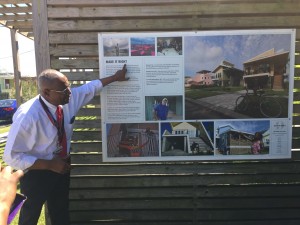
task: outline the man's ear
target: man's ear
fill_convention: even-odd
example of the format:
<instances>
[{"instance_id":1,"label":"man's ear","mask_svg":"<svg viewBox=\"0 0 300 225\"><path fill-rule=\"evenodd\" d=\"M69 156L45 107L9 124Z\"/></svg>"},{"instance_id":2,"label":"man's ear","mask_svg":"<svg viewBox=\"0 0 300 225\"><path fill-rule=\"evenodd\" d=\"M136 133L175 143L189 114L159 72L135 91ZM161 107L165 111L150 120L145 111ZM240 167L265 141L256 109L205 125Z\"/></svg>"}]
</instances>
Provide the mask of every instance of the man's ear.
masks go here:
<instances>
[{"instance_id":1,"label":"man's ear","mask_svg":"<svg viewBox=\"0 0 300 225\"><path fill-rule=\"evenodd\" d=\"M50 89L45 88L45 89L42 90L42 95L43 97L47 97L50 96Z\"/></svg>"}]
</instances>

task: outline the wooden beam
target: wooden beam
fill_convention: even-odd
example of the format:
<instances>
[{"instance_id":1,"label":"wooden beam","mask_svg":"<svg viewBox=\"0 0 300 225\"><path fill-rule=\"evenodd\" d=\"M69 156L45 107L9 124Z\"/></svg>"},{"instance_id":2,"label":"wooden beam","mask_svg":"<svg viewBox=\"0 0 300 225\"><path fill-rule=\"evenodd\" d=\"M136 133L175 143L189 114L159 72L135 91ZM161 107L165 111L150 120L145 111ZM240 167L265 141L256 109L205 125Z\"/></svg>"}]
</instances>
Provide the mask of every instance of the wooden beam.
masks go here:
<instances>
[{"instance_id":1,"label":"wooden beam","mask_svg":"<svg viewBox=\"0 0 300 225\"><path fill-rule=\"evenodd\" d=\"M22 1L18 0L0 0L0 4L19 4L24 3L25 5L25 3L29 4L33 1L29 0L20 0Z\"/></svg>"},{"instance_id":2,"label":"wooden beam","mask_svg":"<svg viewBox=\"0 0 300 225\"><path fill-rule=\"evenodd\" d=\"M19 48L17 35L17 31L14 29L10 29L11 35L11 40L12 52L13 60L14 76L15 86L17 105L20 106L21 104L21 100L22 92L20 76L20 69L19 52Z\"/></svg>"},{"instance_id":3,"label":"wooden beam","mask_svg":"<svg viewBox=\"0 0 300 225\"><path fill-rule=\"evenodd\" d=\"M10 21L21 21L28 20L32 20L32 15L30 14L24 14L22 15L1 15L1 20Z\"/></svg>"},{"instance_id":4,"label":"wooden beam","mask_svg":"<svg viewBox=\"0 0 300 225\"><path fill-rule=\"evenodd\" d=\"M29 7L10 7L0 8L0 13L30 13L32 12L32 8L31 6Z\"/></svg>"},{"instance_id":5,"label":"wooden beam","mask_svg":"<svg viewBox=\"0 0 300 225\"><path fill-rule=\"evenodd\" d=\"M50 68L50 57L49 48L48 27L47 7L47 3L46 0L34 0L32 1L33 5L33 21L34 41L35 45L36 65L36 69L37 75L41 73L44 69L49 68Z\"/></svg>"},{"instance_id":6,"label":"wooden beam","mask_svg":"<svg viewBox=\"0 0 300 225\"><path fill-rule=\"evenodd\" d=\"M16 29L21 28L25 29L27 28L32 29L32 21L8 21L6 24L7 27L11 27Z\"/></svg>"}]
</instances>

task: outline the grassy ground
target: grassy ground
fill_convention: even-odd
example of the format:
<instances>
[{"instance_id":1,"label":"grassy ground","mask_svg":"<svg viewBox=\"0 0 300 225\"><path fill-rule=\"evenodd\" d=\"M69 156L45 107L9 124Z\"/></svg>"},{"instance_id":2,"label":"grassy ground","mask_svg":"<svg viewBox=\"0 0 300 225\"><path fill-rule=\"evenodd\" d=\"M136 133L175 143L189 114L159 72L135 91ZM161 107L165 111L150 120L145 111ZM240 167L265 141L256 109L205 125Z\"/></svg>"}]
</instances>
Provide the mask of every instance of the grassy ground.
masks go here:
<instances>
[{"instance_id":1,"label":"grassy ground","mask_svg":"<svg viewBox=\"0 0 300 225\"><path fill-rule=\"evenodd\" d=\"M4 143L0 143L0 162L3 166L4 165L6 164L4 163L2 158L6 142L2 142ZM45 219L44 207L43 210L39 219L38 224L39 225L44 225L46 224ZM0 128L0 134L8 132L10 128L10 126L5 126L4 128L4 126ZM18 221L19 213L18 213L15 218L11 223L11 225L18 225ZM18 193L19 191L19 186L18 188Z\"/></svg>"}]
</instances>

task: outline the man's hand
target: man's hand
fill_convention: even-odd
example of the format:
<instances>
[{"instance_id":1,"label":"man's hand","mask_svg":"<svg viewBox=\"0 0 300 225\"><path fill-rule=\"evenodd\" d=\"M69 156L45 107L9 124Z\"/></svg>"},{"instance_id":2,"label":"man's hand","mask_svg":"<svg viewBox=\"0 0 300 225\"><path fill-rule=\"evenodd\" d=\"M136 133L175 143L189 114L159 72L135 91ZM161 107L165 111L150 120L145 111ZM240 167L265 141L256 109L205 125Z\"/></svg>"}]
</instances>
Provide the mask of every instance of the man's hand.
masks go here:
<instances>
[{"instance_id":1,"label":"man's hand","mask_svg":"<svg viewBox=\"0 0 300 225\"><path fill-rule=\"evenodd\" d=\"M49 170L57 173L64 174L70 172L71 168L70 162L70 158L63 159L57 156L50 160L38 159L37 159L31 167L29 167L29 170Z\"/></svg>"},{"instance_id":2,"label":"man's hand","mask_svg":"<svg viewBox=\"0 0 300 225\"><path fill-rule=\"evenodd\" d=\"M122 69L123 70L118 70L114 75L100 79L101 83L102 83L103 87L113 82L118 81L126 81L130 78L126 78L126 76L125 76L127 71L126 66L126 65L125 63Z\"/></svg>"},{"instance_id":3,"label":"man's hand","mask_svg":"<svg viewBox=\"0 0 300 225\"><path fill-rule=\"evenodd\" d=\"M54 157L53 159L49 161L51 166L50 167L49 169L53 171L54 172L58 173L63 174L70 172L71 168L71 166L69 160L70 159L63 159L59 157Z\"/></svg>"},{"instance_id":4,"label":"man's hand","mask_svg":"<svg viewBox=\"0 0 300 225\"><path fill-rule=\"evenodd\" d=\"M126 78L126 76L125 76L127 71L126 66L126 65L125 63L122 69L123 70L119 70L115 73L114 77L115 75L115 81L126 81L130 78Z\"/></svg>"}]
</instances>

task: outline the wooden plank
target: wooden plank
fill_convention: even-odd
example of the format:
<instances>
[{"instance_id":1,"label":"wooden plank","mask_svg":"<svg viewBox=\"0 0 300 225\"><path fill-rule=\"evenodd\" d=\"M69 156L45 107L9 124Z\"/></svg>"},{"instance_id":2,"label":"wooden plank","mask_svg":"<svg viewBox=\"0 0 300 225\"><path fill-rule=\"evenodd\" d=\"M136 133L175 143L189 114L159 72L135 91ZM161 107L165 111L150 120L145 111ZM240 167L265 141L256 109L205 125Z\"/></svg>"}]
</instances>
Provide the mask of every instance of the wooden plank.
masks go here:
<instances>
[{"instance_id":1,"label":"wooden plank","mask_svg":"<svg viewBox=\"0 0 300 225\"><path fill-rule=\"evenodd\" d=\"M100 153L102 150L102 145L101 147L97 153L95 153L95 149L97 148L92 149L94 150L94 153L87 154L86 152L80 154L80 152L77 152L77 154L72 154L72 163L75 167L77 163L78 164L82 165L91 164L98 164L102 163L102 154ZM73 151L74 146L72 144L72 152L76 151L75 150L75 148ZM81 145L81 150L85 148L85 146L83 145ZM80 149L79 145L78 147L77 145L76 149ZM93 147L95 147L94 145Z\"/></svg>"},{"instance_id":2,"label":"wooden plank","mask_svg":"<svg viewBox=\"0 0 300 225\"><path fill-rule=\"evenodd\" d=\"M97 164L102 163L102 143L103 142L100 141L96 142L73 142L72 145L72 152L77 154L72 154L72 163L75 164ZM300 151L292 151L292 160L299 160L300 158ZM299 140L300 142L300 138L299 136ZM95 154L90 154L93 153Z\"/></svg>"},{"instance_id":3,"label":"wooden plank","mask_svg":"<svg viewBox=\"0 0 300 225\"><path fill-rule=\"evenodd\" d=\"M79 72L64 72L64 74L68 77L69 81L88 81L92 80L99 79L99 71L81 71Z\"/></svg>"},{"instance_id":4,"label":"wooden plank","mask_svg":"<svg viewBox=\"0 0 300 225\"><path fill-rule=\"evenodd\" d=\"M120 175L103 176L102 180L105 184L101 187L109 188L113 188L118 187L122 188L137 187L142 188L149 187L172 187L191 186L198 185L200 186L207 185L263 185L272 183L276 184L285 183L290 184L298 182L297 175L293 174L286 174L282 176L275 174L270 174L266 175L258 174L250 176L251 175L230 175L226 174L197 176L191 175L152 175L146 174L130 175L132 176L124 174ZM73 179L77 177L91 176L91 174L100 174L98 170L95 171L90 169L79 169L79 167L75 167L72 171L71 175ZM99 178L102 175L97 175L98 180ZM230 182L227 180L231 180Z\"/></svg>"},{"instance_id":5,"label":"wooden plank","mask_svg":"<svg viewBox=\"0 0 300 225\"><path fill-rule=\"evenodd\" d=\"M262 197L240 198L229 197L230 199L219 198L216 196L213 198L194 198L192 195L198 190L186 189L181 193L191 193L188 197L170 195L166 189L160 189L161 197L138 199L135 195L131 198L121 199L100 199L96 197L91 201L93 199L86 198L80 201L70 201L70 211L75 211L79 209L86 209L87 207L93 210L124 210L129 209L133 210L142 209L178 209L182 208L189 209L187 208L193 209L196 204L197 209L208 209L206 208L215 209L237 209L235 208L244 209L254 208L258 209L273 208L271 209L280 208L300 208L300 196L292 197L282 197L266 198ZM79 193L84 197L84 190ZM173 193L174 189L169 190ZM168 198L163 196L164 193Z\"/></svg>"},{"instance_id":6,"label":"wooden plank","mask_svg":"<svg viewBox=\"0 0 300 225\"><path fill-rule=\"evenodd\" d=\"M192 198L188 199L182 197L179 199L166 199L168 200L156 199L151 200L149 199L122 199L118 200L112 199L108 200L98 199L96 197L96 200L92 202L88 200L75 202L74 206L72 208L72 200L70 203L70 211L77 210L81 208L87 208L87 206L93 210L107 210L112 209L119 210L130 209L134 210L139 209L157 209L170 208L168 209L188 208L192 209L195 203ZM184 191L190 193L193 190L189 189ZM176 196L171 196L172 198L176 198ZM165 193L167 191L162 191ZM207 200L203 202L208 202Z\"/></svg>"},{"instance_id":7,"label":"wooden plank","mask_svg":"<svg viewBox=\"0 0 300 225\"><path fill-rule=\"evenodd\" d=\"M142 225L140 224L147 225L193 225L197 224L206 225L266 225L266 223L268 223L274 225L282 225L282 220L269 221L264 220L260 220L244 221L245 220L239 221L201 221L201 223L196 221L197 220L187 221L164 221L166 220L160 221L161 220L155 221L143 221L141 224L141 221L132 221L118 220L118 225ZM104 221L100 218L99 220L91 221L88 222L89 225L108 225L115 224L108 221ZM284 225L299 225L300 221L300 219L289 219L284 221ZM72 225L84 225L88 224L86 222L78 221L72 221Z\"/></svg>"},{"instance_id":8,"label":"wooden plank","mask_svg":"<svg viewBox=\"0 0 300 225\"><path fill-rule=\"evenodd\" d=\"M124 180L119 178L119 183L111 178L107 179L110 184L111 185L105 184L105 177L93 177L87 177L81 178L77 177L73 177L71 181L70 187L73 191L70 195L70 199L82 199L77 191L90 189L94 193L86 192L86 198L93 198L110 199L139 198L160 198L173 196L180 197L180 196L185 197L191 196L191 192L186 192L192 187L197 189L197 198L213 198L217 195L219 198L238 197L274 197L278 196L285 197L292 197L299 196L299 184L274 184L260 185L256 184L242 185L214 185L200 186L198 187L194 185L186 186L182 183L173 187L156 186L144 187L131 187L123 185L122 180ZM115 184L114 191L113 193L110 188L112 184ZM166 191L170 189L170 193ZM96 195L94 198L92 194ZM139 178L142 180L145 178Z\"/></svg>"},{"instance_id":9,"label":"wooden plank","mask_svg":"<svg viewBox=\"0 0 300 225\"><path fill-rule=\"evenodd\" d=\"M293 97L294 104L296 104L295 101L300 101L300 92L296 92L296 91L292 94L294 94ZM297 84L300 84L298 81Z\"/></svg>"},{"instance_id":10,"label":"wooden plank","mask_svg":"<svg viewBox=\"0 0 300 225\"><path fill-rule=\"evenodd\" d=\"M25 28L29 29L32 29L33 27L32 21L31 20L29 21L8 21L6 24L7 27L12 27L16 29L18 28L27 29Z\"/></svg>"},{"instance_id":11,"label":"wooden plank","mask_svg":"<svg viewBox=\"0 0 300 225\"><path fill-rule=\"evenodd\" d=\"M90 117L96 116L100 116L100 108L81 108L77 114L78 117L84 116L82 117L92 116ZM99 99L98 100L99 102Z\"/></svg>"},{"instance_id":12,"label":"wooden plank","mask_svg":"<svg viewBox=\"0 0 300 225\"><path fill-rule=\"evenodd\" d=\"M227 174L234 176L240 174L256 175L261 174L290 174L299 173L300 169L300 163L288 161L284 162L277 162L279 161L271 162L263 162L252 161L254 162L232 163L208 163L204 164L200 162L171 162L162 164L158 163L145 162L137 163L132 162L124 163L106 163L99 166L99 164L75 166L72 171L72 175L77 175L88 174L91 170L95 172L92 174L110 175L114 175L119 173L119 171L123 171L122 174L127 176L130 175L134 176L137 175L149 175L154 174L159 175L174 175L178 174L182 175ZM276 169L280 166L280 170Z\"/></svg>"},{"instance_id":13,"label":"wooden plank","mask_svg":"<svg viewBox=\"0 0 300 225\"><path fill-rule=\"evenodd\" d=\"M74 127L74 129L78 129L79 127L79 129L90 128L100 129L101 127L101 120L99 119L96 119L92 120L75 120Z\"/></svg>"},{"instance_id":14,"label":"wooden plank","mask_svg":"<svg viewBox=\"0 0 300 225\"><path fill-rule=\"evenodd\" d=\"M284 28L289 27L300 28L300 16L285 16L263 17L264 16L250 17L244 16L242 17L227 17L205 18L192 17L190 18L180 18L176 17L172 18L155 18L139 19L141 18L133 19L129 19L95 20L50 20L48 24L49 28L49 31L100 31L104 32L113 31L157 31L180 30L213 30L236 29L254 29L265 28L269 29L274 28Z\"/></svg>"},{"instance_id":15,"label":"wooden plank","mask_svg":"<svg viewBox=\"0 0 300 225\"><path fill-rule=\"evenodd\" d=\"M294 81L294 88L300 88L300 80L296 79ZM297 70L297 72L298 72L298 71Z\"/></svg>"},{"instance_id":16,"label":"wooden plank","mask_svg":"<svg viewBox=\"0 0 300 225\"><path fill-rule=\"evenodd\" d=\"M147 221L151 221L155 218L155 220L162 220L179 221L183 222L191 220L194 211L187 209L181 209L176 211L176 213L163 210L156 211L148 210L150 211L141 210L137 211L123 210L114 210L106 211L108 210L100 211L84 211L70 212L71 220L73 221L80 220L78 221L87 220L105 220L103 221L111 220L111 218L116 218L117 221L121 221L125 220L129 221L134 220L140 221L141 225L143 220Z\"/></svg>"},{"instance_id":17,"label":"wooden plank","mask_svg":"<svg viewBox=\"0 0 300 225\"><path fill-rule=\"evenodd\" d=\"M98 45L76 45L76 47L75 49L73 45L60 45L56 46L50 47L50 54L54 57L83 57L81 56L88 57L98 57Z\"/></svg>"},{"instance_id":18,"label":"wooden plank","mask_svg":"<svg viewBox=\"0 0 300 225\"><path fill-rule=\"evenodd\" d=\"M51 62L51 68L58 69L99 69L99 64L98 59L92 58L88 59L52 59Z\"/></svg>"},{"instance_id":19,"label":"wooden plank","mask_svg":"<svg viewBox=\"0 0 300 225\"><path fill-rule=\"evenodd\" d=\"M17 13L31 13L33 10L31 6L29 5L26 7L6 7L4 8L5 7L1 8L3 7L0 8L0 12L1 14L8 13L6 14ZM7 3L10 4L12 3Z\"/></svg>"},{"instance_id":20,"label":"wooden plank","mask_svg":"<svg viewBox=\"0 0 300 225\"><path fill-rule=\"evenodd\" d=\"M293 116L293 122L292 120L293 124L294 125L300 125L300 116Z\"/></svg>"},{"instance_id":21,"label":"wooden plank","mask_svg":"<svg viewBox=\"0 0 300 225\"><path fill-rule=\"evenodd\" d=\"M74 153L82 153L86 154L92 152L94 153L97 152L97 154L101 152L102 150L102 143L101 141L87 142L77 142L73 141L71 145L72 149L71 152ZM77 157L78 159L77 154L72 154L72 163L78 164L79 163L76 159ZM99 157L95 156L95 158L99 159ZM102 162L102 154L101 157L100 155ZM73 163L73 159L74 157L74 161ZM87 154L86 156L88 156ZM80 162L82 163L84 162Z\"/></svg>"},{"instance_id":22,"label":"wooden plank","mask_svg":"<svg viewBox=\"0 0 300 225\"><path fill-rule=\"evenodd\" d=\"M292 131L293 135L293 137L300 137L300 127L293 127Z\"/></svg>"},{"instance_id":23,"label":"wooden plank","mask_svg":"<svg viewBox=\"0 0 300 225\"><path fill-rule=\"evenodd\" d=\"M21 15L1 15L1 20L10 21L26 20L32 20L32 15L30 14L25 14Z\"/></svg>"},{"instance_id":24,"label":"wooden plank","mask_svg":"<svg viewBox=\"0 0 300 225\"><path fill-rule=\"evenodd\" d=\"M300 55L296 54L295 57L295 65L300 65ZM298 48L300 48L300 44L296 44L296 46L294 47L296 47L295 51L296 53L300 53L300 49ZM295 42L298 43L300 42Z\"/></svg>"},{"instance_id":25,"label":"wooden plank","mask_svg":"<svg viewBox=\"0 0 300 225\"><path fill-rule=\"evenodd\" d=\"M98 32L86 32L84 33L50 33L49 36L50 43L55 44L98 44Z\"/></svg>"},{"instance_id":26,"label":"wooden plank","mask_svg":"<svg viewBox=\"0 0 300 225\"><path fill-rule=\"evenodd\" d=\"M146 221L142 223L146 225L183 225L182 221L174 221L170 222L164 221ZM98 224L105 225L111 225L111 222L104 220L104 221L100 219L98 220L92 221L88 221L88 223L90 225L100 225ZM118 220L118 225L141 225L141 223L140 222L128 221L122 221ZM87 225L87 222L82 220L80 221L72 221L72 225ZM184 225L195 225L195 223L191 221L186 221L185 220ZM238 224L241 225L250 225L248 224ZM282 225L280 224L271 224L274 225ZM298 223L294 225L298 225L300 223ZM257 225L262 225L260 224L254 224ZM284 224L287 225L292 225L290 224ZM225 224L223 225L227 225L229 224ZM265 225L264 223L263 225Z\"/></svg>"},{"instance_id":27,"label":"wooden plank","mask_svg":"<svg viewBox=\"0 0 300 225\"><path fill-rule=\"evenodd\" d=\"M86 0L83 2L80 0L74 0L71 2L68 0L47 0L49 6L75 6L73 5L81 6L88 6L90 5L95 6L104 5L102 6L110 5L114 6L115 5L138 5L145 4L145 0L110 0L109 2L105 0ZM167 5L174 4L180 4L197 3L201 3L214 2L210 0L163 0L165 1L157 0L148 0L147 3L148 5L155 4ZM296 1L292 0L284 0L283 2L274 0L251 0L251 3L275 3L273 2L282 3L292 3ZM235 3L243 3L246 1L242 0L218 0L215 2L220 3L228 4Z\"/></svg>"},{"instance_id":28,"label":"wooden plank","mask_svg":"<svg viewBox=\"0 0 300 225\"><path fill-rule=\"evenodd\" d=\"M86 32L82 33L74 32L67 33L62 31L59 33L50 33L49 35L49 39L51 44L98 44L98 32ZM296 62L299 62L300 58L300 56L296 55ZM300 38L300 32L296 32L296 35L299 40ZM298 49L299 49L300 43L297 42L296 44L297 48Z\"/></svg>"},{"instance_id":29,"label":"wooden plank","mask_svg":"<svg viewBox=\"0 0 300 225\"><path fill-rule=\"evenodd\" d=\"M233 210L229 209L215 210L209 209L205 209L199 210L195 212L189 209L170 210L166 209L162 210L138 210L138 212L129 210L100 210L95 212L91 211L78 211L70 213L72 220L81 220L85 219L90 220L95 220L99 219L108 220L114 218L121 221L123 220L128 221L132 220L136 221L140 221L140 224L143 224L143 221L161 220L168 221L182 221L183 225L185 221L193 220L192 219L194 216L200 224L201 221L217 221L221 224L220 222L226 221L231 220L229 221L258 220L266 220L268 221L277 220L283 217L287 219L294 219L298 217L294 216L299 212L299 208L279 209L263 209L259 210L247 209L239 209L238 213Z\"/></svg>"},{"instance_id":30,"label":"wooden plank","mask_svg":"<svg viewBox=\"0 0 300 225\"><path fill-rule=\"evenodd\" d=\"M108 18L112 18L119 17L117 18L128 17L162 17L172 16L183 17L188 16L217 17L231 16L229 17L245 16L245 15L254 17L263 15L264 16L271 16L275 15L278 16L283 15L288 16L292 14L297 14L300 3L295 2L291 3L279 4L275 2L273 3L267 3L249 4L248 2L237 4L224 4L217 2L212 2L201 3L197 2L189 3L185 3L183 8L181 4L163 4L152 5L145 1L144 4L132 6L132 5L123 6L117 5L112 6L90 7L50 7L48 11L48 19L57 18L99 18L103 17Z\"/></svg>"},{"instance_id":31,"label":"wooden plank","mask_svg":"<svg viewBox=\"0 0 300 225\"><path fill-rule=\"evenodd\" d=\"M300 113L300 104L293 104L293 113Z\"/></svg>"},{"instance_id":32,"label":"wooden plank","mask_svg":"<svg viewBox=\"0 0 300 225\"><path fill-rule=\"evenodd\" d=\"M14 4L27 3L28 4L32 2L32 0L0 0L0 4L4 4L2 5L7 4Z\"/></svg>"},{"instance_id":33,"label":"wooden plank","mask_svg":"<svg viewBox=\"0 0 300 225\"><path fill-rule=\"evenodd\" d=\"M71 81L88 81L92 80L99 79L99 71L93 70L95 71L87 71L71 72L64 72L64 73L68 78Z\"/></svg>"},{"instance_id":34,"label":"wooden plank","mask_svg":"<svg viewBox=\"0 0 300 225\"><path fill-rule=\"evenodd\" d=\"M72 140L75 141L100 141L101 139L101 131L94 131L88 128L81 131L74 131L73 134Z\"/></svg>"},{"instance_id":35,"label":"wooden plank","mask_svg":"<svg viewBox=\"0 0 300 225\"><path fill-rule=\"evenodd\" d=\"M35 46L36 69L37 74L40 74L44 69L49 68L50 68L50 57L49 48L48 29L47 8L46 1L32 0L33 25L33 29L35 36L34 40Z\"/></svg>"},{"instance_id":36,"label":"wooden plank","mask_svg":"<svg viewBox=\"0 0 300 225\"><path fill-rule=\"evenodd\" d=\"M300 138L299 137L297 138L293 137L292 142L292 149L300 149Z\"/></svg>"},{"instance_id":37,"label":"wooden plank","mask_svg":"<svg viewBox=\"0 0 300 225\"><path fill-rule=\"evenodd\" d=\"M294 76L296 77L300 77L300 67L296 67L295 69ZM299 65L300 65L300 64L299 63Z\"/></svg>"}]
</instances>

